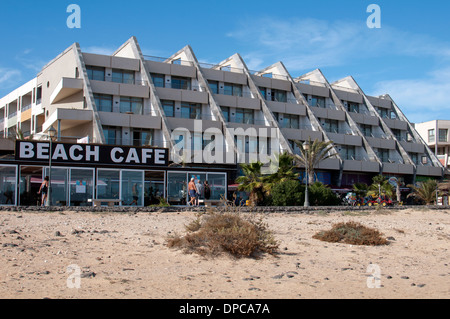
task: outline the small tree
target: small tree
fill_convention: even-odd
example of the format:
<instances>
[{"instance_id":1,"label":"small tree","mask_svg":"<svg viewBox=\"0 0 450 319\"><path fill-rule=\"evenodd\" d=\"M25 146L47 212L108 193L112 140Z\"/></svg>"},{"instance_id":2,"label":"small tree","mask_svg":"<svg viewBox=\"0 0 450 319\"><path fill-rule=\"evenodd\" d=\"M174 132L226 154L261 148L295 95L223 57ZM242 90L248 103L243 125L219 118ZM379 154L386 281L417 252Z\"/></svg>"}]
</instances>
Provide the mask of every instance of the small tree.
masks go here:
<instances>
[{"instance_id":1,"label":"small tree","mask_svg":"<svg viewBox=\"0 0 450 319\"><path fill-rule=\"evenodd\" d=\"M314 182L314 171L317 166L324 160L335 156L335 154L331 152L333 149L333 141L324 142L317 139L312 142L310 137L308 141L309 147L305 149L302 142L297 140L295 142L300 149L301 153L300 155L296 155L296 158L299 164L304 166L307 170L308 174L308 183L311 184Z\"/></svg>"},{"instance_id":2,"label":"small tree","mask_svg":"<svg viewBox=\"0 0 450 319\"><path fill-rule=\"evenodd\" d=\"M268 195L272 194L273 188L281 183L288 181L298 181L299 176L300 174L294 171L295 167L294 163L295 159L294 156L286 152L285 153L279 154L277 158L277 163L271 163L277 166L277 171L274 173L263 178L265 192Z\"/></svg>"},{"instance_id":3,"label":"small tree","mask_svg":"<svg viewBox=\"0 0 450 319\"><path fill-rule=\"evenodd\" d=\"M389 182L383 175L378 175L373 177L373 183L369 188L369 194L375 196L375 197L379 197L383 195L390 197L392 197L394 193L394 188Z\"/></svg>"},{"instance_id":4,"label":"small tree","mask_svg":"<svg viewBox=\"0 0 450 319\"><path fill-rule=\"evenodd\" d=\"M366 197L369 190L369 186L367 184L363 183L356 183L354 184L353 185L353 190L356 194L357 196L362 197Z\"/></svg>"},{"instance_id":5,"label":"small tree","mask_svg":"<svg viewBox=\"0 0 450 319\"><path fill-rule=\"evenodd\" d=\"M438 185L436 181L436 180L429 179L428 181L418 183L418 186L413 185L409 185L407 186L413 189L412 193L409 194L408 197L414 197L424 202L425 202L426 205L430 205L436 201L436 194Z\"/></svg>"},{"instance_id":6,"label":"small tree","mask_svg":"<svg viewBox=\"0 0 450 319\"><path fill-rule=\"evenodd\" d=\"M245 175L237 177L236 181L239 185L237 190L248 192L251 205L257 205L263 198L265 191L265 183L263 175L261 173L261 169L263 165L260 161L248 164L240 164L244 174Z\"/></svg>"}]
</instances>

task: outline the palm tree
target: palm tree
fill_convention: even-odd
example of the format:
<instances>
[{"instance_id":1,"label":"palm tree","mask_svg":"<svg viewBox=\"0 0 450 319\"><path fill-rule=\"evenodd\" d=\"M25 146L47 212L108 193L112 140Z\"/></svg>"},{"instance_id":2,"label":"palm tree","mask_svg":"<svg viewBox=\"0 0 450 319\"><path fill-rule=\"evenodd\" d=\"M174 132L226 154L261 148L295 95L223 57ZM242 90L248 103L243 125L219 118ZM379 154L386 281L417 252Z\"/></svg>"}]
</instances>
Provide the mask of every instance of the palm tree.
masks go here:
<instances>
[{"instance_id":1,"label":"palm tree","mask_svg":"<svg viewBox=\"0 0 450 319\"><path fill-rule=\"evenodd\" d=\"M412 185L408 185L408 187L412 188L413 192L408 195L408 197L414 197L419 199L425 202L426 205L430 205L435 202L436 198L436 194L438 185L436 180L431 179L424 182L420 182L419 181L418 186Z\"/></svg>"},{"instance_id":2,"label":"palm tree","mask_svg":"<svg viewBox=\"0 0 450 319\"><path fill-rule=\"evenodd\" d=\"M450 180L444 180L443 182L439 183L438 187L439 191L441 191L443 195L447 195L447 197L450 193Z\"/></svg>"},{"instance_id":3,"label":"palm tree","mask_svg":"<svg viewBox=\"0 0 450 319\"><path fill-rule=\"evenodd\" d=\"M333 149L333 141L324 142L317 139L312 142L310 137L308 141L309 147L305 148L301 141L294 141L300 149L301 153L300 155L295 155L296 159L298 160L299 164L304 166L307 170L308 174L308 183L313 185L314 179L314 169L324 160L335 156L335 154L331 152Z\"/></svg>"},{"instance_id":4,"label":"palm tree","mask_svg":"<svg viewBox=\"0 0 450 319\"><path fill-rule=\"evenodd\" d=\"M369 190L369 186L367 184L363 183L357 183L353 184L353 191L358 195L356 196L362 197L366 197L367 194Z\"/></svg>"},{"instance_id":5,"label":"palm tree","mask_svg":"<svg viewBox=\"0 0 450 319\"><path fill-rule=\"evenodd\" d=\"M392 197L394 193L394 187L391 185L386 177L382 175L377 175L373 177L372 181L373 181L372 185L369 186L369 193L374 196L377 197L381 197L379 196L385 195L389 197Z\"/></svg>"},{"instance_id":6,"label":"palm tree","mask_svg":"<svg viewBox=\"0 0 450 319\"><path fill-rule=\"evenodd\" d=\"M295 166L294 164L295 158L294 156L286 152L278 155L276 161L271 163L272 165L276 165L277 171L274 173L263 178L264 186L264 190L267 195L270 195L273 187L278 184L284 182L288 180L298 180L300 174L295 172L294 173Z\"/></svg>"},{"instance_id":7,"label":"palm tree","mask_svg":"<svg viewBox=\"0 0 450 319\"><path fill-rule=\"evenodd\" d=\"M256 162L248 164L242 164L240 165L243 171L244 176L240 176L235 180L239 185L237 190L248 192L249 194L249 200L251 205L256 205L263 199L265 191L265 187L264 177L261 173L261 167L264 165L260 162Z\"/></svg>"}]
</instances>

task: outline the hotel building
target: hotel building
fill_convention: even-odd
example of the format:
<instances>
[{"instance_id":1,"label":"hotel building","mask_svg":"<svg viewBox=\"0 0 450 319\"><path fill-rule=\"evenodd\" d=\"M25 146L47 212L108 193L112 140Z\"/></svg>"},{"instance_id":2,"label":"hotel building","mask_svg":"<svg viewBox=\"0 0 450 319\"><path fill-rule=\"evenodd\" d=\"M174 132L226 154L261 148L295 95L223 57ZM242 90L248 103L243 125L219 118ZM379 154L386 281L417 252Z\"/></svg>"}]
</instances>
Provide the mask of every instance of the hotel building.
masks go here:
<instances>
[{"instance_id":1,"label":"hotel building","mask_svg":"<svg viewBox=\"0 0 450 319\"><path fill-rule=\"evenodd\" d=\"M430 148L437 156L443 166L450 169L449 153L450 149L450 139L449 135L450 129L450 120L434 120L415 124L415 128L425 142Z\"/></svg>"},{"instance_id":2,"label":"hotel building","mask_svg":"<svg viewBox=\"0 0 450 319\"><path fill-rule=\"evenodd\" d=\"M76 161L65 161L64 153L54 157L52 169L52 205L92 205L86 199L117 198L122 200L121 205L132 203L134 186L138 186L139 207L151 203L154 196L163 196L173 205L185 205L187 200L186 183L193 175L213 186L212 198L217 199L227 194L239 173L239 163L252 161L255 153L260 160L262 154L273 155L281 152L298 153L294 140L311 140L333 141L333 157L320 163L315 178L339 190L358 182L370 183L373 176L379 174L401 178L407 185L423 177L443 178L444 167L390 96L367 96L351 76L330 84L319 69L294 78L280 61L260 71L250 71L238 53L215 65L200 63L189 45L167 58L148 57L142 53L136 38L132 37L111 55L101 55L83 52L77 43L73 44L44 67L34 79L0 99L0 135L4 137L1 143L0 179L1 203L15 205L35 205L36 190L49 171L50 163L42 161L21 158L14 150L13 138L44 142L48 141L49 130L56 130L54 145L62 144L58 151L81 150L81 145L125 147L113 151L116 159L134 147L167 149L169 154L165 165L145 165L139 161L116 164L108 162L85 163L76 165ZM3 196L6 189L13 190L13 197ZM81 158L80 152L71 158Z\"/></svg>"}]
</instances>

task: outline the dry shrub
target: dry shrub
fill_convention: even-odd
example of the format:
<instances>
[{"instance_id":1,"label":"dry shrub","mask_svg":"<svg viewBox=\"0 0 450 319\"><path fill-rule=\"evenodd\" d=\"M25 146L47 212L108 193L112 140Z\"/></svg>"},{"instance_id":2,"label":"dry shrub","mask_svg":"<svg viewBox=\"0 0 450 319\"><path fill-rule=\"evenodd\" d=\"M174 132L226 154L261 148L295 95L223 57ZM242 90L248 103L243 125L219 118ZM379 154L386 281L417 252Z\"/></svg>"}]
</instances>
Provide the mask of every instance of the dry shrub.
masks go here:
<instances>
[{"instance_id":1,"label":"dry shrub","mask_svg":"<svg viewBox=\"0 0 450 319\"><path fill-rule=\"evenodd\" d=\"M268 229L267 225L261 219L257 220L250 218L243 218L240 214L232 213L216 213L206 214L196 219L186 226L187 233L184 237L177 236L173 236L167 240L168 248L177 248L182 249L188 253L194 252L204 256L208 255L212 256L216 256L223 252L228 253L235 257L256 257L262 253L274 254L279 246L272 234Z\"/></svg>"},{"instance_id":2,"label":"dry shrub","mask_svg":"<svg viewBox=\"0 0 450 319\"><path fill-rule=\"evenodd\" d=\"M355 245L370 245L374 246L381 245L385 245L389 242L382 235L379 231L375 229L369 228L359 223L353 222L348 222L346 223L340 223L333 225L331 230L319 232L313 236L313 238L329 242L334 242L350 244Z\"/></svg>"}]
</instances>

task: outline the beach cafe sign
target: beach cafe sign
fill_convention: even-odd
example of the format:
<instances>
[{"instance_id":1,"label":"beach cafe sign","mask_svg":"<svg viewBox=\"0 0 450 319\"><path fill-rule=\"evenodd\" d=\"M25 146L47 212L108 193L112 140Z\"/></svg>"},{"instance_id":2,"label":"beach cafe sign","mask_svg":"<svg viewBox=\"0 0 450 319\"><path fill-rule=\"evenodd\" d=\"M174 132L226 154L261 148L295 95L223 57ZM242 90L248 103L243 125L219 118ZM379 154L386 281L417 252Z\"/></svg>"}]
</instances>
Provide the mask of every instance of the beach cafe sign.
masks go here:
<instances>
[{"instance_id":1,"label":"beach cafe sign","mask_svg":"<svg viewBox=\"0 0 450 319\"><path fill-rule=\"evenodd\" d=\"M19 161L25 161L23 160L33 161L48 162L51 154L51 159L53 163L77 164L104 164L137 165L141 166L150 165L167 166L169 154L167 148L114 146L108 145L88 144L52 143L52 150L50 151L50 142L26 141L16 141L15 159Z\"/></svg>"}]
</instances>

